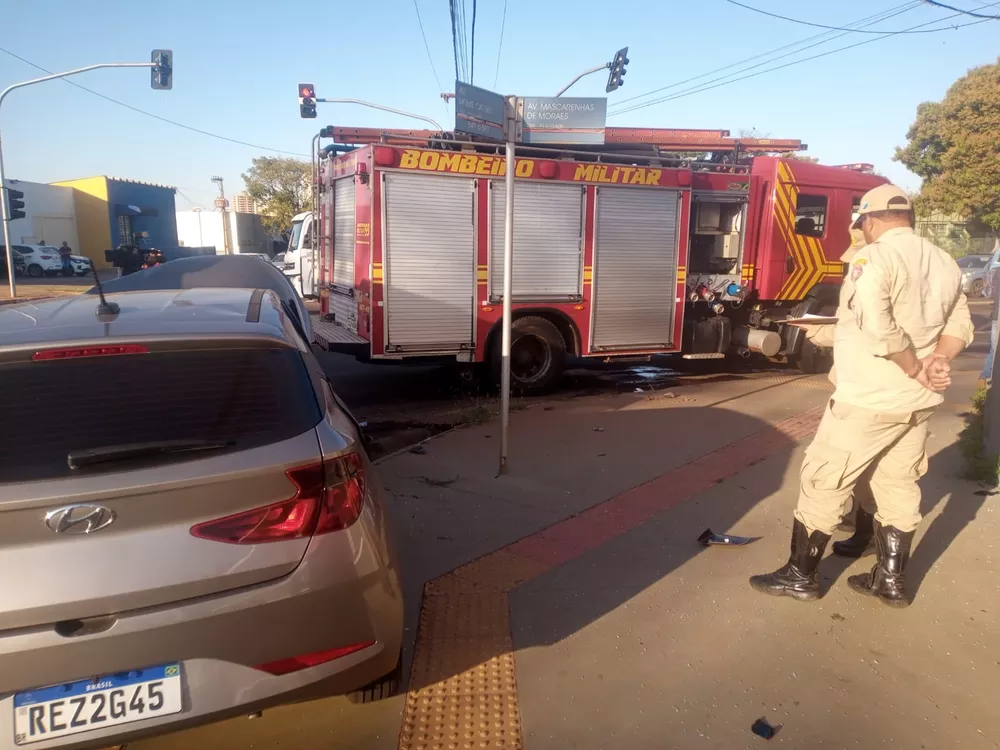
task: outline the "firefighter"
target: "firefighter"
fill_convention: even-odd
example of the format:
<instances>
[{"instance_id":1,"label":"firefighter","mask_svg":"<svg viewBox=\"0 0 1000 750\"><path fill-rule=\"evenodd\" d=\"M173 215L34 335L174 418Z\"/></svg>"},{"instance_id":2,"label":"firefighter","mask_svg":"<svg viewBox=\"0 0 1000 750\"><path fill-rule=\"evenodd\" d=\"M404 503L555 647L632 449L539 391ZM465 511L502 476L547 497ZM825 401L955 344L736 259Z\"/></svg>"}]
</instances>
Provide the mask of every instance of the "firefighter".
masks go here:
<instances>
[{"instance_id":1,"label":"firefighter","mask_svg":"<svg viewBox=\"0 0 1000 750\"><path fill-rule=\"evenodd\" d=\"M913 206L905 191L887 183L863 195L853 228L863 230L866 246L857 251L841 289L834 340L835 389L800 469L800 492L793 525L788 563L772 573L750 577L750 583L757 591L811 601L820 598L818 566L832 534L839 525L859 484L869 481L876 506L874 525L877 560L870 573L849 577L850 588L894 606L908 606L903 582L914 533L921 519L918 481L927 469L926 442L929 419L950 382L950 361L973 341L973 328L966 298L961 290L961 272L951 255L913 233Z\"/></svg>"},{"instance_id":2,"label":"firefighter","mask_svg":"<svg viewBox=\"0 0 1000 750\"><path fill-rule=\"evenodd\" d=\"M854 513L854 534L846 540L834 542L831 550L840 557L860 558L867 552L874 537L874 525L875 503L870 485L871 468L859 480L854 489L853 495ZM805 336L816 345L830 348L834 347L834 325L804 325ZM851 244L839 259L849 266L859 250L865 246L864 233L859 229L854 228L855 215L849 228ZM830 371L829 377L832 383L836 384L835 368Z\"/></svg>"}]
</instances>

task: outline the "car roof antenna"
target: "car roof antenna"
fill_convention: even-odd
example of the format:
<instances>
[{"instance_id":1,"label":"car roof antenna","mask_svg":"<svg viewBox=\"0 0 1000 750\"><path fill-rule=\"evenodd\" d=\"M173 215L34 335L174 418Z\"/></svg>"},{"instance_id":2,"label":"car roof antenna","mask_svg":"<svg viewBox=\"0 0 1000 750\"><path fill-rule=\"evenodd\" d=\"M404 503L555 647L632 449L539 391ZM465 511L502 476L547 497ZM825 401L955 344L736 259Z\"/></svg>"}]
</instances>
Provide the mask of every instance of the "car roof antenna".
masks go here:
<instances>
[{"instance_id":1,"label":"car roof antenna","mask_svg":"<svg viewBox=\"0 0 1000 750\"><path fill-rule=\"evenodd\" d=\"M100 303L96 312L98 318L113 317L117 316L120 312L120 307L116 303L107 301L105 297L102 285L95 265L91 261L91 269L93 274L100 299Z\"/></svg>"}]
</instances>

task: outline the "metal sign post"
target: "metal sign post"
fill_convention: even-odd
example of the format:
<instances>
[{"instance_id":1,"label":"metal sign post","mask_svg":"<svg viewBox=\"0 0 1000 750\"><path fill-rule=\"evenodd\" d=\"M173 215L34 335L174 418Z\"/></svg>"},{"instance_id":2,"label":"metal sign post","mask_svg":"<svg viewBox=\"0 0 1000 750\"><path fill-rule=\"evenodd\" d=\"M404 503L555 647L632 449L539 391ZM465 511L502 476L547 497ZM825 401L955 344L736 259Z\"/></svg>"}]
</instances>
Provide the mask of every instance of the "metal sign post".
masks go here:
<instances>
[{"instance_id":1,"label":"metal sign post","mask_svg":"<svg viewBox=\"0 0 1000 750\"><path fill-rule=\"evenodd\" d=\"M456 80L455 131L493 140L505 142L505 197L501 347L500 408L501 434L498 476L508 473L512 331L512 286L514 199L516 168L516 142L554 144L604 144L607 100L590 98L530 97L506 97Z\"/></svg>"},{"instance_id":2,"label":"metal sign post","mask_svg":"<svg viewBox=\"0 0 1000 750\"><path fill-rule=\"evenodd\" d=\"M513 128L509 127L506 145L505 162L506 166L505 181L504 251L503 262L503 299L501 357L501 451L498 475L503 475L507 473L510 406L511 347L512 341L511 321L512 315L512 272L513 250L513 214L515 167L515 147L513 139Z\"/></svg>"}]
</instances>

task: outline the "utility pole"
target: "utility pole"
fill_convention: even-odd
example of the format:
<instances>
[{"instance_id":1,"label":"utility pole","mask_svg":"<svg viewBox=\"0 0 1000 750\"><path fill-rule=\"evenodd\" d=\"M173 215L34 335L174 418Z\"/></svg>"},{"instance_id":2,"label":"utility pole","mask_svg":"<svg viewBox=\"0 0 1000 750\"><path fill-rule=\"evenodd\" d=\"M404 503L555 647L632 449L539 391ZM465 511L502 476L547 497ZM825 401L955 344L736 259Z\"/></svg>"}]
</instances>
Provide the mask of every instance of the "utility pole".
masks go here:
<instances>
[{"instance_id":1,"label":"utility pole","mask_svg":"<svg viewBox=\"0 0 1000 750\"><path fill-rule=\"evenodd\" d=\"M92 70L108 68L151 68L151 85L153 89L170 89L172 85L172 52L168 50L152 50L151 62L135 63L100 63L13 84L4 89L0 94L0 105L8 94L14 90L35 84L67 77ZM16 299L16 286L13 259L13 252L9 229L9 218L6 196L7 191L3 165L2 140L0 140L0 220L2 224L9 280L9 289L11 298Z\"/></svg>"},{"instance_id":2,"label":"utility pole","mask_svg":"<svg viewBox=\"0 0 1000 750\"><path fill-rule=\"evenodd\" d=\"M223 232L224 254L228 255L233 254L233 249L231 235L231 229L229 221L229 214L227 210L228 205L228 201L225 196L223 181L222 176L212 176L211 181L217 184L219 189L219 197L215 201L215 206L221 211L222 219Z\"/></svg>"}]
</instances>

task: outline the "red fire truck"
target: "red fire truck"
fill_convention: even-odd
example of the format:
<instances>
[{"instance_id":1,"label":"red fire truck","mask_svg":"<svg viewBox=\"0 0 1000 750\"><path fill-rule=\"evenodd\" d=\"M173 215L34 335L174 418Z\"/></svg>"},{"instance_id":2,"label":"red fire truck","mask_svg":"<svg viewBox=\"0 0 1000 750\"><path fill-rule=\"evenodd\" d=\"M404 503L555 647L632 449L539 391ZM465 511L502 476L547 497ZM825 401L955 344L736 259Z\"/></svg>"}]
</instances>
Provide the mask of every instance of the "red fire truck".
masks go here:
<instances>
[{"instance_id":1,"label":"red fire truck","mask_svg":"<svg viewBox=\"0 0 1000 750\"><path fill-rule=\"evenodd\" d=\"M520 391L542 390L558 379L568 355L608 359L673 353L688 358L722 358L732 353L785 359L813 372L824 359L795 326L782 325L786 317L834 311L845 266L839 259L850 245L849 223L863 193L884 181L864 165L825 166L779 155L805 149L799 141L730 138L727 131L607 129L604 146L569 150L519 146L515 166L513 283L512 385ZM331 128L334 139L354 149L318 161L321 320L316 334L330 347L375 360L444 358L499 367L506 163L497 144L450 141L430 132Z\"/></svg>"}]
</instances>

